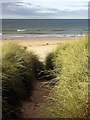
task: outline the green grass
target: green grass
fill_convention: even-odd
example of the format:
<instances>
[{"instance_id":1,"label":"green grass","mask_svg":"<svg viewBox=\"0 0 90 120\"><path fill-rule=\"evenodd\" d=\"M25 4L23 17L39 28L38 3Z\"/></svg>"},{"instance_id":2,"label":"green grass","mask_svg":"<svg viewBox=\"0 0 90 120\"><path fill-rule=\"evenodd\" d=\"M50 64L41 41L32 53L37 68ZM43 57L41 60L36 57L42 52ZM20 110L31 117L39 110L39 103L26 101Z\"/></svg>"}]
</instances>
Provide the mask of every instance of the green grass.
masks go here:
<instances>
[{"instance_id":1,"label":"green grass","mask_svg":"<svg viewBox=\"0 0 90 120\"><path fill-rule=\"evenodd\" d=\"M46 58L45 61L47 71L48 70L53 70L55 66L54 63L54 55L55 57L54 53L49 53Z\"/></svg>"},{"instance_id":2,"label":"green grass","mask_svg":"<svg viewBox=\"0 0 90 120\"><path fill-rule=\"evenodd\" d=\"M3 118L6 119L10 118L14 116L14 118L17 117L16 111L19 109L21 101L28 97L28 94L30 98L30 94L32 90L33 84L35 79L38 79L38 72L39 68L41 71L43 68L43 64L39 61L37 56L33 53L32 52L28 52L25 47L23 47L13 42L11 42L3 45L2 50L2 81L3 91L2 89L3 95Z\"/></svg>"},{"instance_id":3,"label":"green grass","mask_svg":"<svg viewBox=\"0 0 90 120\"><path fill-rule=\"evenodd\" d=\"M87 37L83 38L82 38L78 41L73 41L69 42L59 45L54 53L55 55L54 59L55 69L55 74L59 80L58 84L51 90L50 95L50 99L54 101L52 105L52 101L51 104L47 109L49 116L53 118L83 118L87 116L87 112L88 96L88 44Z\"/></svg>"}]
</instances>

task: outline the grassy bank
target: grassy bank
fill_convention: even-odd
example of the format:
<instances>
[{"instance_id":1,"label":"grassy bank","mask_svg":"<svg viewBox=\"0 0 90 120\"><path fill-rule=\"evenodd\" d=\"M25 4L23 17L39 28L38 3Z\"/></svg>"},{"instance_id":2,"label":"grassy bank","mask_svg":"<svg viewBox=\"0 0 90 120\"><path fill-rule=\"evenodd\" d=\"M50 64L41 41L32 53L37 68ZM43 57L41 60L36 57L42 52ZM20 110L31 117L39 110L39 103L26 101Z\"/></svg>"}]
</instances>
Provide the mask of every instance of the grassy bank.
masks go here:
<instances>
[{"instance_id":1,"label":"grassy bank","mask_svg":"<svg viewBox=\"0 0 90 120\"><path fill-rule=\"evenodd\" d=\"M41 71L43 68L43 64L39 61L37 56L34 53L26 51L26 47L23 47L15 43L11 42L3 45L2 50L2 83L3 89L2 87L3 106L2 110L3 114L3 119L14 119L18 117L18 113L20 110L21 101L26 99L25 98L31 97L30 96L33 86L34 80L37 79L38 79L38 72L39 68ZM20 118L20 114L19 112L19 116Z\"/></svg>"},{"instance_id":2,"label":"grassy bank","mask_svg":"<svg viewBox=\"0 0 90 120\"><path fill-rule=\"evenodd\" d=\"M88 42L87 37L85 37L78 40L67 41L57 46L56 50L48 55L46 58L44 65L43 64L43 63L39 61L39 59L33 52L29 51L27 51L27 47L23 47L13 42L5 43L2 48L2 55L0 58L0 60L2 56L2 77L3 95L2 93L3 101L3 119L15 119L19 117L20 117L21 102L26 99L29 98L32 92L33 86L35 80L41 80L39 79L50 80L46 83L50 83L49 86L52 89L48 90L50 91L49 98L48 96L49 102L47 108L44 107L45 108L43 112L46 112L46 115L49 114L50 118L83 118L87 117L88 113L87 114L88 102ZM43 108L43 104L42 107Z\"/></svg>"},{"instance_id":3,"label":"grassy bank","mask_svg":"<svg viewBox=\"0 0 90 120\"><path fill-rule=\"evenodd\" d=\"M54 102L47 108L48 114L49 112L50 117L55 118L82 118L87 117L88 97L88 42L87 37L83 38L82 38L78 41L73 41L62 44L58 46L55 52L53 52L54 55L53 60L52 60L55 67L54 68L54 73L57 77L59 79L58 83L51 91L49 99L50 99ZM48 66L52 66L51 64L51 60L46 63Z\"/></svg>"}]
</instances>

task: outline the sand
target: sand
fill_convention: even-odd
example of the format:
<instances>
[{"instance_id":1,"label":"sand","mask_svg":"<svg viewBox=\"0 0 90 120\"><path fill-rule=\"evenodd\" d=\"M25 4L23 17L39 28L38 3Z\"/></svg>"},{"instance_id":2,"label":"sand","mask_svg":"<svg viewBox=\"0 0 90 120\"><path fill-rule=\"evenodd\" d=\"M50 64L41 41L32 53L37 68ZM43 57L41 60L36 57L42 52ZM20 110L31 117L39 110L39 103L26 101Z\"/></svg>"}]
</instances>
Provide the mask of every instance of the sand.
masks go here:
<instances>
[{"instance_id":1,"label":"sand","mask_svg":"<svg viewBox=\"0 0 90 120\"><path fill-rule=\"evenodd\" d=\"M65 40L67 39L63 40L56 40L58 39L52 40L54 39L50 40L45 40L47 39L43 40L44 39L40 40L36 39L37 40L31 39L33 40L3 40L1 45L1 40L0 42L0 46L5 43L8 42L13 42L11 41L18 43L20 45L27 47L27 50L30 51L30 50L33 51L37 56L38 54L39 59L42 61L44 61L46 57L50 52L54 51L57 46L57 45L66 43L67 42L74 41L72 39L70 40Z\"/></svg>"}]
</instances>

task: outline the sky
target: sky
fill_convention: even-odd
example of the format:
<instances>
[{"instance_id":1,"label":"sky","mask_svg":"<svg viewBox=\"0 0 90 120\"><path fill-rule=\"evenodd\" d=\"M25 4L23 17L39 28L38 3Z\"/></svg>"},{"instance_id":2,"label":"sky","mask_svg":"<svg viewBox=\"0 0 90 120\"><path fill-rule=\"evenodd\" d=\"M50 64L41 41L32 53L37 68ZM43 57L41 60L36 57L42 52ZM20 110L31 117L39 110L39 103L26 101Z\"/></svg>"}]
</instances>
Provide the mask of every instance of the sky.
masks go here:
<instances>
[{"instance_id":1,"label":"sky","mask_svg":"<svg viewBox=\"0 0 90 120\"><path fill-rule=\"evenodd\" d=\"M2 0L0 3L0 7L2 4L2 16L0 16L0 18L9 19L87 19L88 17L88 4L89 0Z\"/></svg>"}]
</instances>

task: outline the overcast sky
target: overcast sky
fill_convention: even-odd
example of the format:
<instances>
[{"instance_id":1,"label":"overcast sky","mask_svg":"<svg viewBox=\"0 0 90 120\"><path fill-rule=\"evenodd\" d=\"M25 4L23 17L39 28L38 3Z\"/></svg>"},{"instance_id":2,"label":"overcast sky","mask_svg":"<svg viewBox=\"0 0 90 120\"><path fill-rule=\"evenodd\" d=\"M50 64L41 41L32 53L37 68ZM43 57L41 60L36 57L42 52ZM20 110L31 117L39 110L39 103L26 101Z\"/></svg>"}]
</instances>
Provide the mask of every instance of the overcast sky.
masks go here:
<instances>
[{"instance_id":1,"label":"overcast sky","mask_svg":"<svg viewBox=\"0 0 90 120\"><path fill-rule=\"evenodd\" d=\"M2 17L6 19L16 19L14 18L23 19L78 19L76 18L81 19L87 19L88 17L88 1L90 0L2 0L2 2L0 2L1 5L2 3Z\"/></svg>"}]
</instances>

